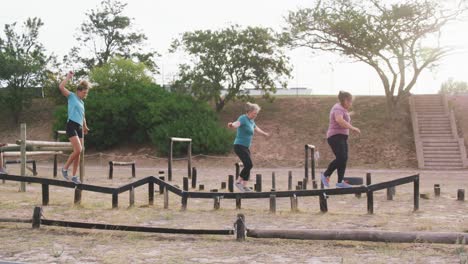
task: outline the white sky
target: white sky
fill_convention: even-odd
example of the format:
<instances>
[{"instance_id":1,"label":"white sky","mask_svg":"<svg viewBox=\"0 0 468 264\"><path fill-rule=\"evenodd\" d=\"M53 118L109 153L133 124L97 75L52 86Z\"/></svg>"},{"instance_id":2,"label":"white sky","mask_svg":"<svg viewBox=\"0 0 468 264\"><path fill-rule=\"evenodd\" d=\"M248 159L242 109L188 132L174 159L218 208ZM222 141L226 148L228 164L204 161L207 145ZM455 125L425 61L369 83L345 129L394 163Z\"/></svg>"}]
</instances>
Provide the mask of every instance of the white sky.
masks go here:
<instances>
[{"instance_id":1,"label":"white sky","mask_svg":"<svg viewBox=\"0 0 468 264\"><path fill-rule=\"evenodd\" d=\"M225 27L234 24L270 27L279 31L284 23L284 18L290 10L310 6L310 0L189 0L127 0L126 15L134 18L135 25L149 37L148 46L163 55L157 62L162 74L155 77L158 83L170 81L177 72L177 65L185 59L167 52L171 41L185 31L200 29L213 29ZM298 49L287 53L294 68L293 78L289 83L289 87L305 87L312 88L315 94L335 94L340 90L347 90L359 95L383 94L383 89L375 72L368 66L361 63L352 63L342 57L331 54L313 55L308 49ZM17 21L22 22L29 17L40 17L45 24L40 33L40 38L48 51L63 57L76 43L74 37L80 24L85 20L85 12L98 6L101 0L64 1L60 0L0 0L0 26ZM463 21L444 28L440 44L458 48L457 53L443 60L435 72L427 71L422 75L413 91L415 93L435 93L440 88L440 84L451 77L457 80L468 81L467 67L468 59L468 21Z\"/></svg>"}]
</instances>

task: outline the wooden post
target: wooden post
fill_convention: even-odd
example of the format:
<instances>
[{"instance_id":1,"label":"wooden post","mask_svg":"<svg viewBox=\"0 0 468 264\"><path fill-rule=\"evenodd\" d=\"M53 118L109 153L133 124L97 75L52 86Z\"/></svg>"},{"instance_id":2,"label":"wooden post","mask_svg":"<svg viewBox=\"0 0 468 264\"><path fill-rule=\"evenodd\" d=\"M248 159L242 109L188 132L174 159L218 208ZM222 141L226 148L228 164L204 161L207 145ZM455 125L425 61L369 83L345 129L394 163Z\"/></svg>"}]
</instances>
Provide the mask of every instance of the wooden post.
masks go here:
<instances>
[{"instance_id":1,"label":"wooden post","mask_svg":"<svg viewBox=\"0 0 468 264\"><path fill-rule=\"evenodd\" d=\"M131 165L132 167L132 177L135 178L136 176L136 163L135 162Z\"/></svg>"},{"instance_id":2,"label":"wooden post","mask_svg":"<svg viewBox=\"0 0 468 264\"><path fill-rule=\"evenodd\" d=\"M84 135L82 141L83 141L82 145L82 149L80 157L79 174L81 183L84 183L85 181L85 140Z\"/></svg>"},{"instance_id":3,"label":"wooden post","mask_svg":"<svg viewBox=\"0 0 468 264\"><path fill-rule=\"evenodd\" d=\"M113 179L113 162L111 161L109 161L109 174L108 179Z\"/></svg>"},{"instance_id":4,"label":"wooden post","mask_svg":"<svg viewBox=\"0 0 468 264\"><path fill-rule=\"evenodd\" d=\"M53 173L53 177L56 178L57 176L58 160L58 156L56 153L54 156ZM54 133L54 138L57 143L59 140L59 133L60 132L56 131Z\"/></svg>"},{"instance_id":5,"label":"wooden post","mask_svg":"<svg viewBox=\"0 0 468 264\"><path fill-rule=\"evenodd\" d=\"M257 174L256 177L256 191L258 192L262 192L262 176L261 174Z\"/></svg>"},{"instance_id":6,"label":"wooden post","mask_svg":"<svg viewBox=\"0 0 468 264\"><path fill-rule=\"evenodd\" d=\"M192 174L191 185L192 189L195 189L197 185L197 171L196 167L193 167L192 170Z\"/></svg>"},{"instance_id":7,"label":"wooden post","mask_svg":"<svg viewBox=\"0 0 468 264\"><path fill-rule=\"evenodd\" d=\"M391 187L390 187L386 189L387 193L387 200L393 200L393 196L392 192Z\"/></svg>"},{"instance_id":8,"label":"wooden post","mask_svg":"<svg viewBox=\"0 0 468 264\"><path fill-rule=\"evenodd\" d=\"M154 187L154 182L148 182L148 201L149 205L154 205L154 192L155 194Z\"/></svg>"},{"instance_id":9,"label":"wooden post","mask_svg":"<svg viewBox=\"0 0 468 264\"><path fill-rule=\"evenodd\" d=\"M234 193L234 175L229 175L228 178L228 191L232 193L233 191Z\"/></svg>"},{"instance_id":10,"label":"wooden post","mask_svg":"<svg viewBox=\"0 0 468 264\"><path fill-rule=\"evenodd\" d=\"M112 207L113 209L117 209L118 207L118 192L114 191L116 192L112 193Z\"/></svg>"},{"instance_id":11,"label":"wooden post","mask_svg":"<svg viewBox=\"0 0 468 264\"><path fill-rule=\"evenodd\" d=\"M419 183L419 175L414 181L414 211L418 211L419 209L419 200L420 196Z\"/></svg>"},{"instance_id":12,"label":"wooden post","mask_svg":"<svg viewBox=\"0 0 468 264\"><path fill-rule=\"evenodd\" d=\"M272 172L272 188L271 186L272 189L276 189L276 181L275 172Z\"/></svg>"},{"instance_id":13,"label":"wooden post","mask_svg":"<svg viewBox=\"0 0 468 264\"><path fill-rule=\"evenodd\" d=\"M241 201L242 201L240 196L236 196L236 209L239 210L241 209Z\"/></svg>"},{"instance_id":14,"label":"wooden post","mask_svg":"<svg viewBox=\"0 0 468 264\"><path fill-rule=\"evenodd\" d=\"M37 169L36 160L32 160L33 173L35 177L37 174Z\"/></svg>"},{"instance_id":15,"label":"wooden post","mask_svg":"<svg viewBox=\"0 0 468 264\"><path fill-rule=\"evenodd\" d=\"M435 197L440 197L440 192L441 194L440 189L440 184L434 184L434 193Z\"/></svg>"},{"instance_id":16,"label":"wooden post","mask_svg":"<svg viewBox=\"0 0 468 264\"><path fill-rule=\"evenodd\" d=\"M74 195L74 204L76 205L80 205L81 203L81 190L77 188L75 188Z\"/></svg>"},{"instance_id":17,"label":"wooden post","mask_svg":"<svg viewBox=\"0 0 468 264\"><path fill-rule=\"evenodd\" d=\"M292 171L288 171L288 190L292 190Z\"/></svg>"},{"instance_id":18,"label":"wooden post","mask_svg":"<svg viewBox=\"0 0 468 264\"><path fill-rule=\"evenodd\" d=\"M239 163L235 163L235 168L236 174L235 172L236 180L237 180L240 175L240 165Z\"/></svg>"},{"instance_id":19,"label":"wooden post","mask_svg":"<svg viewBox=\"0 0 468 264\"><path fill-rule=\"evenodd\" d=\"M170 145L168 161L168 181L172 181L172 164L173 148L173 142L171 138L170 141Z\"/></svg>"},{"instance_id":20,"label":"wooden post","mask_svg":"<svg viewBox=\"0 0 468 264\"><path fill-rule=\"evenodd\" d=\"M367 193L367 206L368 214L373 214L374 212L374 206L373 193L374 192L370 191L368 192ZM366 176L366 185L370 186L372 182L371 177L371 173L367 173Z\"/></svg>"},{"instance_id":21,"label":"wooden post","mask_svg":"<svg viewBox=\"0 0 468 264\"><path fill-rule=\"evenodd\" d=\"M159 185L159 194L163 194L164 185L163 187L163 185ZM165 177L164 176L160 176L159 179L163 181L165 181Z\"/></svg>"},{"instance_id":22,"label":"wooden post","mask_svg":"<svg viewBox=\"0 0 468 264\"><path fill-rule=\"evenodd\" d=\"M188 191L189 187L189 181L188 177L183 177L183 189L184 191Z\"/></svg>"},{"instance_id":23,"label":"wooden post","mask_svg":"<svg viewBox=\"0 0 468 264\"><path fill-rule=\"evenodd\" d=\"M299 190L302 190L303 188L303 182L302 181L298 181L297 186L299 186Z\"/></svg>"},{"instance_id":24,"label":"wooden post","mask_svg":"<svg viewBox=\"0 0 468 264\"><path fill-rule=\"evenodd\" d=\"M392 186L394 187L390 187L390 189L392 196L396 196L396 186Z\"/></svg>"},{"instance_id":25,"label":"wooden post","mask_svg":"<svg viewBox=\"0 0 468 264\"><path fill-rule=\"evenodd\" d=\"M304 178L308 178L309 170L309 163L308 165L309 161L308 154L309 154L308 149L308 145L305 145L305 166L304 164L305 173Z\"/></svg>"},{"instance_id":26,"label":"wooden post","mask_svg":"<svg viewBox=\"0 0 468 264\"><path fill-rule=\"evenodd\" d=\"M20 170L21 176L26 176L26 159L27 161L26 152L26 125L25 123L21 123L20 129L21 128L20 134L21 138L21 143L20 147L21 155L21 172ZM26 183L24 182L20 182L20 187L19 191L22 192L26 192Z\"/></svg>"},{"instance_id":27,"label":"wooden post","mask_svg":"<svg viewBox=\"0 0 468 264\"><path fill-rule=\"evenodd\" d=\"M312 183L312 187L313 189L317 189L318 186L317 185L315 171L316 167L315 160L315 148L311 148L311 171Z\"/></svg>"},{"instance_id":28,"label":"wooden post","mask_svg":"<svg viewBox=\"0 0 468 264\"><path fill-rule=\"evenodd\" d=\"M296 212L298 208L298 204L297 197L294 193L294 195L290 197L291 205L291 210L292 212Z\"/></svg>"},{"instance_id":29,"label":"wooden post","mask_svg":"<svg viewBox=\"0 0 468 264\"><path fill-rule=\"evenodd\" d=\"M129 192L129 207L133 207L135 203L135 189L133 186L132 188Z\"/></svg>"},{"instance_id":30,"label":"wooden post","mask_svg":"<svg viewBox=\"0 0 468 264\"><path fill-rule=\"evenodd\" d=\"M305 191L307 189L308 181L308 180L309 179L305 178L304 177L302 187Z\"/></svg>"},{"instance_id":31,"label":"wooden post","mask_svg":"<svg viewBox=\"0 0 468 264\"><path fill-rule=\"evenodd\" d=\"M33 212L32 223L32 227L33 229L37 229L40 228L41 220L41 207L35 207Z\"/></svg>"},{"instance_id":32,"label":"wooden post","mask_svg":"<svg viewBox=\"0 0 468 264\"><path fill-rule=\"evenodd\" d=\"M188 198L188 194L185 192L183 192L181 196L181 210L184 211L187 209Z\"/></svg>"},{"instance_id":33,"label":"wooden post","mask_svg":"<svg viewBox=\"0 0 468 264\"><path fill-rule=\"evenodd\" d=\"M457 200L460 201L464 201L465 199L465 189L458 189L457 192Z\"/></svg>"},{"instance_id":34,"label":"wooden post","mask_svg":"<svg viewBox=\"0 0 468 264\"><path fill-rule=\"evenodd\" d=\"M188 178L191 179L192 175L192 141L189 142L188 151Z\"/></svg>"},{"instance_id":35,"label":"wooden post","mask_svg":"<svg viewBox=\"0 0 468 264\"><path fill-rule=\"evenodd\" d=\"M214 210L219 210L220 208L220 198L221 197L217 196L215 197L214 198Z\"/></svg>"},{"instance_id":36,"label":"wooden post","mask_svg":"<svg viewBox=\"0 0 468 264\"><path fill-rule=\"evenodd\" d=\"M236 224L235 222L236 232L236 240L241 242L244 241L245 241L246 235L245 216L242 214L238 214L237 217Z\"/></svg>"},{"instance_id":37,"label":"wooden post","mask_svg":"<svg viewBox=\"0 0 468 264\"><path fill-rule=\"evenodd\" d=\"M323 214L324 213L328 212L327 197L328 196L324 193L320 195L319 196L319 202L320 210Z\"/></svg>"},{"instance_id":38,"label":"wooden post","mask_svg":"<svg viewBox=\"0 0 468 264\"><path fill-rule=\"evenodd\" d=\"M199 186L199 191L204 191L204 186L205 185L201 184Z\"/></svg>"},{"instance_id":39,"label":"wooden post","mask_svg":"<svg viewBox=\"0 0 468 264\"><path fill-rule=\"evenodd\" d=\"M42 184L42 203L45 207L46 206L49 204L49 185L47 184Z\"/></svg>"},{"instance_id":40,"label":"wooden post","mask_svg":"<svg viewBox=\"0 0 468 264\"><path fill-rule=\"evenodd\" d=\"M275 214L276 212L276 195L272 195L274 194L270 195L270 213L271 213Z\"/></svg>"},{"instance_id":41,"label":"wooden post","mask_svg":"<svg viewBox=\"0 0 468 264\"><path fill-rule=\"evenodd\" d=\"M169 193L166 186L164 186L164 209L168 209L169 207Z\"/></svg>"},{"instance_id":42,"label":"wooden post","mask_svg":"<svg viewBox=\"0 0 468 264\"><path fill-rule=\"evenodd\" d=\"M359 199L360 197L361 199L361 193L355 193L355 197Z\"/></svg>"}]
</instances>

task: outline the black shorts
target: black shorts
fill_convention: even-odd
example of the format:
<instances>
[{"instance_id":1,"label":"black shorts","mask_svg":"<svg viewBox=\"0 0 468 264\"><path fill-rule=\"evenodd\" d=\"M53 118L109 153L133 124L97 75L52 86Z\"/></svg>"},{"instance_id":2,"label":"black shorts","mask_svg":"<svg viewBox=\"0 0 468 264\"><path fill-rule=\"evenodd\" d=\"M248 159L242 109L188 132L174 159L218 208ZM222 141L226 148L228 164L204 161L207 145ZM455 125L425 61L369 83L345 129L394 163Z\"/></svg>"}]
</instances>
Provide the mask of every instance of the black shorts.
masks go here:
<instances>
[{"instance_id":1,"label":"black shorts","mask_svg":"<svg viewBox=\"0 0 468 264\"><path fill-rule=\"evenodd\" d=\"M70 138L76 136L80 137L78 138L83 138L83 132L82 125L70 120L68 120L66 127L66 133L69 139Z\"/></svg>"}]
</instances>

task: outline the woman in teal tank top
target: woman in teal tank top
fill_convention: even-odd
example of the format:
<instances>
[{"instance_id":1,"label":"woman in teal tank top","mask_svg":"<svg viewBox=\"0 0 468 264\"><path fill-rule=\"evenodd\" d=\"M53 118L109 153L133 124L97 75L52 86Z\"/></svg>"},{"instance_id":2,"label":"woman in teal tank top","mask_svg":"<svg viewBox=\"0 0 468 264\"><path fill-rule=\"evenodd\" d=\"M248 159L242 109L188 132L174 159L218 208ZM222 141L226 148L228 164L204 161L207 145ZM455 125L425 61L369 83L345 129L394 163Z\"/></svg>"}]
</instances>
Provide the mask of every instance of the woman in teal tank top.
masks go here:
<instances>
[{"instance_id":1,"label":"woman in teal tank top","mask_svg":"<svg viewBox=\"0 0 468 264\"><path fill-rule=\"evenodd\" d=\"M267 137L269 136L269 134L260 129L256 124L254 120L257 116L259 111L260 111L260 107L256 104L247 103L246 108L246 114L240 116L237 121L228 123L228 127L237 129L236 137L234 143L234 151L242 162L244 167L240 173L240 177L237 179L236 186L242 191L252 191L247 185L250 178L250 172L253 167L251 156L250 148L254 133L257 132Z\"/></svg>"}]
</instances>

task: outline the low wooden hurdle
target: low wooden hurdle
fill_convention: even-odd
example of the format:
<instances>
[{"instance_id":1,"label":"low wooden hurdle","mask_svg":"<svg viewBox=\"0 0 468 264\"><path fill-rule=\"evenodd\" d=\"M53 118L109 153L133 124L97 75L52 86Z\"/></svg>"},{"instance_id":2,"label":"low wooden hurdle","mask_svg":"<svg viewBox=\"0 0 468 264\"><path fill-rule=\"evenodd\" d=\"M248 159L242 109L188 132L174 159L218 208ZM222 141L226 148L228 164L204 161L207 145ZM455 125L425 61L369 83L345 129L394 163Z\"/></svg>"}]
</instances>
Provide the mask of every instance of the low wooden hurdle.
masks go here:
<instances>
[{"instance_id":1,"label":"low wooden hurdle","mask_svg":"<svg viewBox=\"0 0 468 264\"><path fill-rule=\"evenodd\" d=\"M43 226L48 226L72 228L105 230L131 232L142 232L168 234L191 235L226 235L233 236L239 242L245 241L247 237L262 239L278 238L283 239L312 240L333 240L396 243L428 243L451 244L458 244L462 245L468 241L468 233L458 232L400 232L373 230L328 230L300 229L279 230L265 229L251 229L247 227L245 215L239 213L235 222L233 228L219 229L199 229L169 228L146 226L135 226L100 223L80 222L48 219L43 216L43 208L39 207L34 207L32 218L27 219L13 218L0 218L0 222L5 223L22 223L31 224L33 229L39 229Z\"/></svg>"},{"instance_id":2,"label":"low wooden hurdle","mask_svg":"<svg viewBox=\"0 0 468 264\"><path fill-rule=\"evenodd\" d=\"M136 162L134 161L128 162L110 161L109 162L109 174L108 179L113 179L113 176L114 166L130 166L132 170L132 177L135 178L136 176Z\"/></svg>"},{"instance_id":3,"label":"low wooden hurdle","mask_svg":"<svg viewBox=\"0 0 468 264\"><path fill-rule=\"evenodd\" d=\"M32 172L34 176L37 176L37 165L36 160L26 160L27 165L28 164L32 164L32 168L27 166L27 169ZM21 164L21 160L4 160L4 161L3 167L6 168L8 167L5 165L12 164Z\"/></svg>"},{"instance_id":4,"label":"low wooden hurdle","mask_svg":"<svg viewBox=\"0 0 468 264\"><path fill-rule=\"evenodd\" d=\"M192 175L192 139L190 138L185 138L171 137L170 140L170 144L168 160L168 181L172 181L172 177L173 153L173 146L174 142L187 142L188 144L187 156L188 164L187 168L188 170L188 178L191 179Z\"/></svg>"}]
</instances>

